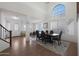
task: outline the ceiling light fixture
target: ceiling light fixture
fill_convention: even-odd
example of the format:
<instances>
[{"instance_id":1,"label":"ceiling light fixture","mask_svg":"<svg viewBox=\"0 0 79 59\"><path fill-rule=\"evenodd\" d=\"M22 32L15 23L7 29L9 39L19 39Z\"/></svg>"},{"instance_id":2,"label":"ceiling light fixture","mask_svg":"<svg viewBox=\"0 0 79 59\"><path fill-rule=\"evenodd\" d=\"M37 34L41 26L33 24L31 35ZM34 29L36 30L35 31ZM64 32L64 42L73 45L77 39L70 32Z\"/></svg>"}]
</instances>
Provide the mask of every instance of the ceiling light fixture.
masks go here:
<instances>
[{"instance_id":1,"label":"ceiling light fixture","mask_svg":"<svg viewBox=\"0 0 79 59\"><path fill-rule=\"evenodd\" d=\"M14 16L11 17L16 20L19 19L18 17Z\"/></svg>"}]
</instances>

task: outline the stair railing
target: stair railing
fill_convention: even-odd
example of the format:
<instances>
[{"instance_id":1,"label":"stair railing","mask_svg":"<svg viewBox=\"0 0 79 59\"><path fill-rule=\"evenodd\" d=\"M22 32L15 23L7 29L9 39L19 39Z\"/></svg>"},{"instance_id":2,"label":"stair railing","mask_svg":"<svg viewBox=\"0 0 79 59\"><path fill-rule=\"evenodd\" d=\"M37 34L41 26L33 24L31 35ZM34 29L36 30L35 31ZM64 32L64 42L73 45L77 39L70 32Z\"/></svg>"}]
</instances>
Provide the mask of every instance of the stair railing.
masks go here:
<instances>
[{"instance_id":1,"label":"stair railing","mask_svg":"<svg viewBox=\"0 0 79 59\"><path fill-rule=\"evenodd\" d=\"M12 44L12 31L7 30L4 26L0 24L0 40L1 40L9 44L11 48Z\"/></svg>"}]
</instances>

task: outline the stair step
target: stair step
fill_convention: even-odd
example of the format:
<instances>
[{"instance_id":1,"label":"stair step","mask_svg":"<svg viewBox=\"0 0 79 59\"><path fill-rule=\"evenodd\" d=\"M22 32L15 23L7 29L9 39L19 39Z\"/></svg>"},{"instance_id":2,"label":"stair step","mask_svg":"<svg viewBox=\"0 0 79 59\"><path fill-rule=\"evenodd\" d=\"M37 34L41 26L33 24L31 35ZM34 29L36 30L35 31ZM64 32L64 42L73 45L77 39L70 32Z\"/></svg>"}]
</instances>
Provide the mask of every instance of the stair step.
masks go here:
<instances>
[{"instance_id":1,"label":"stair step","mask_svg":"<svg viewBox=\"0 0 79 59\"><path fill-rule=\"evenodd\" d=\"M8 48L9 48L9 44L1 40L0 41L0 52Z\"/></svg>"}]
</instances>

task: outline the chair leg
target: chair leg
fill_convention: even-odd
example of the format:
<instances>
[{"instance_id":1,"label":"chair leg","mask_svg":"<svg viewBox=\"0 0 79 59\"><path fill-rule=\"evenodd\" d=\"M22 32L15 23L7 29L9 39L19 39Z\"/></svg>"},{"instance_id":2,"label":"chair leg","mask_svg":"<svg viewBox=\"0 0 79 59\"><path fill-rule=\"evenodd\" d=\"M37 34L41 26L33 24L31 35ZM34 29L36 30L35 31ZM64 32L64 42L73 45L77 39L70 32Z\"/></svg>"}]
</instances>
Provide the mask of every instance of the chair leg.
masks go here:
<instances>
[{"instance_id":1,"label":"chair leg","mask_svg":"<svg viewBox=\"0 0 79 59\"><path fill-rule=\"evenodd\" d=\"M58 41L58 45L62 44L61 43L61 41Z\"/></svg>"},{"instance_id":2,"label":"chair leg","mask_svg":"<svg viewBox=\"0 0 79 59\"><path fill-rule=\"evenodd\" d=\"M60 45L59 42L58 40L58 45Z\"/></svg>"},{"instance_id":3,"label":"chair leg","mask_svg":"<svg viewBox=\"0 0 79 59\"><path fill-rule=\"evenodd\" d=\"M52 39L52 43L54 46L54 41Z\"/></svg>"}]
</instances>

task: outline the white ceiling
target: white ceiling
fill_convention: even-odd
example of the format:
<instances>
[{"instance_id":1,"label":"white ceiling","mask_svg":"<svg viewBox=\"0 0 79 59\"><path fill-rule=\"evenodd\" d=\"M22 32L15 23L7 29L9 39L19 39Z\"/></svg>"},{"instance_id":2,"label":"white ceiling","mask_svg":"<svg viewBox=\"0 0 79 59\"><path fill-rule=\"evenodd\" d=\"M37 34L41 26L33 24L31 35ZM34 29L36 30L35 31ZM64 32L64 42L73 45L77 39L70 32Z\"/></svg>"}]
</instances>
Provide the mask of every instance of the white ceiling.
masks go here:
<instances>
[{"instance_id":1,"label":"white ceiling","mask_svg":"<svg viewBox=\"0 0 79 59\"><path fill-rule=\"evenodd\" d=\"M12 11L16 12L29 16L35 17L41 19L43 19L45 16L46 12L46 8L47 4L44 2L0 2L0 8L2 8Z\"/></svg>"}]
</instances>

